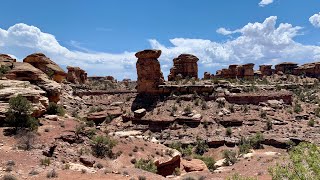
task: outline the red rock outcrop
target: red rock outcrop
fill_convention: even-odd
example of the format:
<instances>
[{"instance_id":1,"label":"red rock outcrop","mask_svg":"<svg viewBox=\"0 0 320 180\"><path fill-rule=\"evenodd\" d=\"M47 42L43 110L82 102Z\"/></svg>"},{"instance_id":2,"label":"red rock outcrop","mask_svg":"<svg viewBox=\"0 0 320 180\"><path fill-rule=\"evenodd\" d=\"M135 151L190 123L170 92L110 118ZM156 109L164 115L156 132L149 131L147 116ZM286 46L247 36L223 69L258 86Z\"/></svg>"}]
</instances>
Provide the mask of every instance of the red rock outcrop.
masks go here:
<instances>
[{"instance_id":1,"label":"red rock outcrop","mask_svg":"<svg viewBox=\"0 0 320 180\"><path fill-rule=\"evenodd\" d=\"M137 81L137 89L138 93L155 94L159 93L159 85L164 84L164 80L163 75L161 71L160 64L158 60L161 54L161 50L145 50L137 53L135 55L138 59L137 64L136 62L137 76L138 76Z\"/></svg>"},{"instance_id":2,"label":"red rock outcrop","mask_svg":"<svg viewBox=\"0 0 320 180\"><path fill-rule=\"evenodd\" d=\"M84 70L79 67L74 67L68 66L67 69L68 69L67 80L72 83L79 84L85 84L87 80L87 74Z\"/></svg>"},{"instance_id":3,"label":"red rock outcrop","mask_svg":"<svg viewBox=\"0 0 320 180\"><path fill-rule=\"evenodd\" d=\"M16 59L15 59L10 56L6 54L0 54L0 66L4 66L12 68L14 62L16 62Z\"/></svg>"},{"instance_id":4,"label":"red rock outcrop","mask_svg":"<svg viewBox=\"0 0 320 180\"><path fill-rule=\"evenodd\" d=\"M294 70L294 69L298 67L298 64L297 63L289 62L285 62L275 65L275 69L276 73L283 72L285 74L292 74Z\"/></svg>"},{"instance_id":5,"label":"red rock outcrop","mask_svg":"<svg viewBox=\"0 0 320 180\"><path fill-rule=\"evenodd\" d=\"M214 78L214 74L212 74L208 72L204 72L204 78L202 79L207 80Z\"/></svg>"},{"instance_id":6,"label":"red rock outcrop","mask_svg":"<svg viewBox=\"0 0 320 180\"><path fill-rule=\"evenodd\" d=\"M260 71L262 76L269 76L273 74L273 72L272 65L260 65L259 67L259 71Z\"/></svg>"},{"instance_id":7,"label":"red rock outcrop","mask_svg":"<svg viewBox=\"0 0 320 180\"><path fill-rule=\"evenodd\" d=\"M185 77L194 78L198 79L198 67L197 63L199 59L195 56L190 54L182 54L173 60L174 63L173 68L170 69L170 73L168 77L169 82L170 81L174 81L177 75L181 74L182 78L187 78Z\"/></svg>"},{"instance_id":8,"label":"red rock outcrop","mask_svg":"<svg viewBox=\"0 0 320 180\"><path fill-rule=\"evenodd\" d=\"M174 149L170 149L171 152L172 150L172 156L170 157L163 157L159 159L156 159L155 162L154 162L157 167L157 174L164 176L172 175L176 168L180 168L181 158L181 153L178 151Z\"/></svg>"},{"instance_id":9,"label":"red rock outcrop","mask_svg":"<svg viewBox=\"0 0 320 180\"><path fill-rule=\"evenodd\" d=\"M317 78L320 77L320 62L316 62L314 63L310 63L304 64L294 69L293 72L294 75L304 75L308 77L313 77Z\"/></svg>"},{"instance_id":10,"label":"red rock outcrop","mask_svg":"<svg viewBox=\"0 0 320 180\"><path fill-rule=\"evenodd\" d=\"M36 53L29 55L22 61L28 63L44 72L46 74L55 81L60 83L61 82L65 79L67 74L65 72L61 67L43 54L41 53Z\"/></svg>"},{"instance_id":11,"label":"red rock outcrop","mask_svg":"<svg viewBox=\"0 0 320 180\"><path fill-rule=\"evenodd\" d=\"M269 100L284 100L282 101L286 104L292 104L292 93L288 91L282 90L283 91L275 92L268 92L268 91L261 93L243 93L231 94L227 96L225 96L225 98L229 103L242 104L258 104L261 102L266 102Z\"/></svg>"},{"instance_id":12,"label":"red rock outcrop","mask_svg":"<svg viewBox=\"0 0 320 180\"><path fill-rule=\"evenodd\" d=\"M218 70L216 74L218 76L216 77L225 78L239 78L252 79L254 76L254 69L253 71L254 64L252 63L247 63L249 64L239 65L230 65L228 69L226 69Z\"/></svg>"}]
</instances>

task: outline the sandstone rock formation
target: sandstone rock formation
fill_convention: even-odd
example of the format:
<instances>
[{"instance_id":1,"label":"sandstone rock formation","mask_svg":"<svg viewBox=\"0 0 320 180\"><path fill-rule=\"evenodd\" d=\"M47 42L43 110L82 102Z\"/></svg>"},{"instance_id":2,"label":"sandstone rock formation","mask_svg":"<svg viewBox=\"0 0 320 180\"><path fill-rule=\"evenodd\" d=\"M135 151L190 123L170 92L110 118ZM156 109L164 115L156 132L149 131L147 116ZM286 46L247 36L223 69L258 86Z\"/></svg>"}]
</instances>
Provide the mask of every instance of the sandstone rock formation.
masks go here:
<instances>
[{"instance_id":1,"label":"sandstone rock formation","mask_svg":"<svg viewBox=\"0 0 320 180\"><path fill-rule=\"evenodd\" d=\"M296 75L304 75L308 77L312 77L316 78L320 77L320 62L313 62L315 63L310 63L304 64L294 69L293 70L293 74Z\"/></svg>"},{"instance_id":2,"label":"sandstone rock formation","mask_svg":"<svg viewBox=\"0 0 320 180\"><path fill-rule=\"evenodd\" d=\"M16 62L14 63L13 64L13 68L5 75L7 79L24 81L28 81L38 86L47 92L47 96L51 102L58 102L60 98L61 90L61 85L54 81L48 79L48 77L45 73L31 65L28 63Z\"/></svg>"},{"instance_id":3,"label":"sandstone rock formation","mask_svg":"<svg viewBox=\"0 0 320 180\"><path fill-rule=\"evenodd\" d=\"M72 83L79 84L85 84L87 80L87 73L82 69L78 67L74 67L68 66L67 69L68 69L67 80Z\"/></svg>"},{"instance_id":4,"label":"sandstone rock formation","mask_svg":"<svg viewBox=\"0 0 320 180\"><path fill-rule=\"evenodd\" d=\"M5 66L11 68L12 68L14 62L16 62L16 59L13 58L8 55L4 54L0 54L0 66Z\"/></svg>"},{"instance_id":5,"label":"sandstone rock formation","mask_svg":"<svg viewBox=\"0 0 320 180\"><path fill-rule=\"evenodd\" d=\"M182 75L182 78L187 78L185 77L194 78L198 79L198 67L197 63L199 59L195 56L190 54L182 54L173 60L174 64L173 63L173 68L170 69L170 73L168 77L169 82L170 81L174 81L176 76L180 74Z\"/></svg>"},{"instance_id":6,"label":"sandstone rock formation","mask_svg":"<svg viewBox=\"0 0 320 180\"><path fill-rule=\"evenodd\" d=\"M4 119L5 118L5 114L7 110L9 107L9 102L8 104L9 99L18 95L19 94L28 99L32 104L32 111L33 111L32 115L35 117L39 117L43 115L46 111L46 107L48 107L49 101L47 97L45 97L46 93L46 92L42 90L38 87L34 85L30 84L31 83L27 81L9 80L0 80L0 86L2 87L0 90L0 119Z\"/></svg>"},{"instance_id":7,"label":"sandstone rock formation","mask_svg":"<svg viewBox=\"0 0 320 180\"><path fill-rule=\"evenodd\" d=\"M44 55L45 54L39 53L36 53L29 55L22 61L25 62L26 62L39 69L42 71L55 81L60 83L61 82L66 78L66 74L63 69L59 67L59 65L54 62L49 58Z\"/></svg>"},{"instance_id":8,"label":"sandstone rock formation","mask_svg":"<svg viewBox=\"0 0 320 180\"><path fill-rule=\"evenodd\" d=\"M163 75L161 71L160 64L157 58L159 58L161 54L161 50L146 50L136 53L135 55L138 59L137 64L136 62L137 74L138 78L137 79L137 89L138 93L156 94L159 93L159 85L164 84L164 80Z\"/></svg>"},{"instance_id":9,"label":"sandstone rock formation","mask_svg":"<svg viewBox=\"0 0 320 180\"><path fill-rule=\"evenodd\" d=\"M298 64L297 63L289 62L285 62L275 65L275 69L276 73L281 72L285 73L286 74L292 74L294 70L294 69L298 67Z\"/></svg>"},{"instance_id":10,"label":"sandstone rock formation","mask_svg":"<svg viewBox=\"0 0 320 180\"><path fill-rule=\"evenodd\" d=\"M178 151L174 149L170 149L169 151L172 151L172 155L169 159L169 157L165 157L154 160L156 161L154 162L157 167L158 172L157 173L163 176L165 176L172 175L176 168L180 168L181 157L181 153Z\"/></svg>"},{"instance_id":11,"label":"sandstone rock formation","mask_svg":"<svg viewBox=\"0 0 320 180\"><path fill-rule=\"evenodd\" d=\"M204 72L204 78L202 79L207 80L214 78L214 75L208 72Z\"/></svg>"},{"instance_id":12,"label":"sandstone rock formation","mask_svg":"<svg viewBox=\"0 0 320 180\"><path fill-rule=\"evenodd\" d=\"M239 65L229 65L229 68L227 69L218 70L216 74L218 76L216 77L225 78L238 78L253 79L253 78L255 74L253 69L254 65L253 63L247 63L249 64Z\"/></svg>"},{"instance_id":13,"label":"sandstone rock formation","mask_svg":"<svg viewBox=\"0 0 320 180\"><path fill-rule=\"evenodd\" d=\"M273 74L272 65L260 65L259 67L259 71L260 71L262 76L269 76Z\"/></svg>"}]
</instances>

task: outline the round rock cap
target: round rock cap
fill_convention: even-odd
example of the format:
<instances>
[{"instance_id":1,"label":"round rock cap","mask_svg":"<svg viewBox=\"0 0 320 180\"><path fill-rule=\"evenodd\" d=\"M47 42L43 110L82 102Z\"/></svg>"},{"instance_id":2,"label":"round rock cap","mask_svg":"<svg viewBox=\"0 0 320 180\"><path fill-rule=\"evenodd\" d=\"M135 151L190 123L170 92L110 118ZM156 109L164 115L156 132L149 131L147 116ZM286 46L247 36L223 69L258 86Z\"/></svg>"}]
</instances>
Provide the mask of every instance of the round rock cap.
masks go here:
<instances>
[{"instance_id":1,"label":"round rock cap","mask_svg":"<svg viewBox=\"0 0 320 180\"><path fill-rule=\"evenodd\" d=\"M149 49L151 50L146 50L140 51L135 54L136 57L140 59L155 59L159 58L161 54L161 50L153 50Z\"/></svg>"}]
</instances>

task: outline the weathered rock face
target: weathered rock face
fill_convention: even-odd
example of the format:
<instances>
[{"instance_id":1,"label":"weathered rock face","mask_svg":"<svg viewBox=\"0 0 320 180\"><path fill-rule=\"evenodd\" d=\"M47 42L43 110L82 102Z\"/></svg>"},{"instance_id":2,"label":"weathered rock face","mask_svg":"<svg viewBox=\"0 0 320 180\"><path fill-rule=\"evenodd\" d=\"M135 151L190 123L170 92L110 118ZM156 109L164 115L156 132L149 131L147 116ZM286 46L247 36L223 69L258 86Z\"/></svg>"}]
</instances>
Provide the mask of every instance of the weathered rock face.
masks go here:
<instances>
[{"instance_id":1,"label":"weathered rock face","mask_svg":"<svg viewBox=\"0 0 320 180\"><path fill-rule=\"evenodd\" d=\"M28 99L32 104L32 111L33 111L32 115L35 117L39 117L43 115L46 111L46 107L48 107L49 102L47 97L45 97L46 93L46 92L42 90L38 87L34 85L30 84L31 83L27 81L7 80L0 80L0 86L2 87L0 90L0 119L4 119L5 118L5 114L10 105L6 102L8 102L10 98L17 96L19 94Z\"/></svg>"},{"instance_id":2,"label":"weathered rock face","mask_svg":"<svg viewBox=\"0 0 320 180\"><path fill-rule=\"evenodd\" d=\"M44 55L45 54L39 53L35 53L30 55L29 55L22 61L25 62L26 62L39 69L42 71L55 81L60 83L61 82L65 79L67 74L65 73L63 69L59 67L59 65L54 62L49 58Z\"/></svg>"},{"instance_id":3,"label":"weathered rock face","mask_svg":"<svg viewBox=\"0 0 320 180\"><path fill-rule=\"evenodd\" d=\"M285 73L286 74L292 74L294 70L294 69L298 67L298 64L297 63L289 62L285 62L283 63L282 63L275 65L275 69L276 73L281 72Z\"/></svg>"},{"instance_id":4,"label":"weathered rock face","mask_svg":"<svg viewBox=\"0 0 320 180\"><path fill-rule=\"evenodd\" d=\"M293 72L294 75L304 75L308 77L312 77L316 78L320 77L320 62L317 62L313 63L308 63L300 66L294 69Z\"/></svg>"},{"instance_id":5,"label":"weathered rock face","mask_svg":"<svg viewBox=\"0 0 320 180\"><path fill-rule=\"evenodd\" d=\"M182 75L182 78L187 78L185 77L194 78L198 79L198 67L197 63L199 59L195 56L190 54L181 54L181 55L174 59L173 61L174 63L173 68L170 69L170 73L168 77L169 82L170 81L174 81L176 76L180 74Z\"/></svg>"},{"instance_id":6,"label":"weathered rock face","mask_svg":"<svg viewBox=\"0 0 320 180\"><path fill-rule=\"evenodd\" d=\"M186 172L201 171L209 171L206 165L203 161L198 159L186 160L183 159L182 161L182 165L183 167Z\"/></svg>"},{"instance_id":7,"label":"weathered rock face","mask_svg":"<svg viewBox=\"0 0 320 180\"><path fill-rule=\"evenodd\" d=\"M171 149L172 153L173 151L171 158L165 157L155 160L155 162L154 162L157 167L157 173L163 176L165 176L172 175L176 168L180 168L181 157L181 153L178 151L174 149Z\"/></svg>"},{"instance_id":8,"label":"weathered rock face","mask_svg":"<svg viewBox=\"0 0 320 180\"><path fill-rule=\"evenodd\" d=\"M230 65L228 69L224 69L217 71L216 76L222 78L240 78L251 79L253 78L255 74L253 69L254 65L253 63L247 63L249 64L239 65Z\"/></svg>"},{"instance_id":9,"label":"weathered rock face","mask_svg":"<svg viewBox=\"0 0 320 180\"><path fill-rule=\"evenodd\" d=\"M272 65L260 65L259 67L259 71L260 71L262 76L269 76L273 74Z\"/></svg>"},{"instance_id":10,"label":"weathered rock face","mask_svg":"<svg viewBox=\"0 0 320 180\"><path fill-rule=\"evenodd\" d=\"M25 81L29 81L29 82L38 86L47 92L47 96L51 102L58 102L60 98L61 90L61 85L54 81L48 79L48 77L45 73L31 65L28 63L17 62L13 63L13 68L5 75L7 79Z\"/></svg>"},{"instance_id":11,"label":"weathered rock face","mask_svg":"<svg viewBox=\"0 0 320 180\"><path fill-rule=\"evenodd\" d=\"M0 54L0 66L5 66L11 68L12 68L14 62L16 62L16 59L13 58L8 55L4 54Z\"/></svg>"},{"instance_id":12,"label":"weathered rock face","mask_svg":"<svg viewBox=\"0 0 320 180\"><path fill-rule=\"evenodd\" d=\"M245 93L231 94L227 96L225 96L226 100L230 103L241 104L258 104L261 102L266 102L269 100L281 100L286 104L292 104L292 93L288 91L283 90L281 91L277 92L273 92L253 93Z\"/></svg>"},{"instance_id":13,"label":"weathered rock face","mask_svg":"<svg viewBox=\"0 0 320 180\"><path fill-rule=\"evenodd\" d=\"M135 55L138 59L137 63L136 64L138 80L137 81L137 89L138 93L155 94L159 93L159 85L164 84L164 80L163 75L161 71L160 64L157 58L159 58L161 54L161 50L145 50L137 53Z\"/></svg>"},{"instance_id":14,"label":"weathered rock face","mask_svg":"<svg viewBox=\"0 0 320 180\"><path fill-rule=\"evenodd\" d=\"M72 83L79 84L85 84L87 80L87 73L82 69L78 67L74 67L68 66L67 69L68 69L67 80Z\"/></svg>"},{"instance_id":15,"label":"weathered rock face","mask_svg":"<svg viewBox=\"0 0 320 180\"><path fill-rule=\"evenodd\" d=\"M214 78L214 75L208 72L204 72L204 78L202 79L207 80Z\"/></svg>"}]
</instances>

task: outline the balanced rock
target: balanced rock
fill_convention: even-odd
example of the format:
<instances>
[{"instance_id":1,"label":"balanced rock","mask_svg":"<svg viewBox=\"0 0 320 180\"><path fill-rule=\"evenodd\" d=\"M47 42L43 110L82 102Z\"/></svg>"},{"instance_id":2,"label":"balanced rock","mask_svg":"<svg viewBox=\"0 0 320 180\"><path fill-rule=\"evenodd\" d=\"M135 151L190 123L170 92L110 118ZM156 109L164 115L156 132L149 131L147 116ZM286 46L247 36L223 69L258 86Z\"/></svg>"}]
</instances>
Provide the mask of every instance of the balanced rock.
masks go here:
<instances>
[{"instance_id":1,"label":"balanced rock","mask_svg":"<svg viewBox=\"0 0 320 180\"><path fill-rule=\"evenodd\" d=\"M159 89L159 85L163 84L164 80L163 75L161 71L160 64L157 58L161 55L161 50L146 50L136 53L135 55L138 59L137 63L136 64L138 80L137 81L137 89L138 93L152 94L156 94L160 92Z\"/></svg>"},{"instance_id":2,"label":"balanced rock","mask_svg":"<svg viewBox=\"0 0 320 180\"><path fill-rule=\"evenodd\" d=\"M66 74L62 68L57 64L43 54L41 53L36 53L29 55L22 61L25 62L26 62L39 69L42 71L55 81L60 83L61 82L66 78Z\"/></svg>"}]
</instances>

